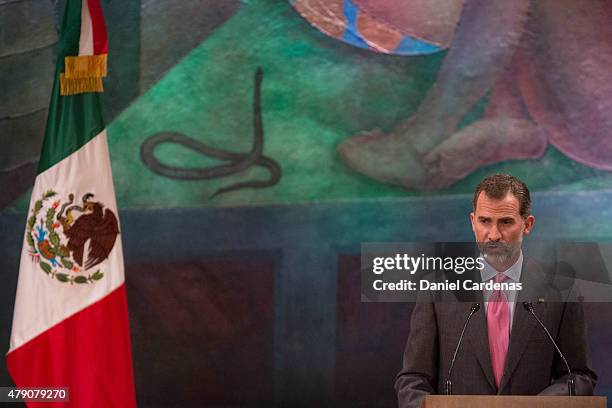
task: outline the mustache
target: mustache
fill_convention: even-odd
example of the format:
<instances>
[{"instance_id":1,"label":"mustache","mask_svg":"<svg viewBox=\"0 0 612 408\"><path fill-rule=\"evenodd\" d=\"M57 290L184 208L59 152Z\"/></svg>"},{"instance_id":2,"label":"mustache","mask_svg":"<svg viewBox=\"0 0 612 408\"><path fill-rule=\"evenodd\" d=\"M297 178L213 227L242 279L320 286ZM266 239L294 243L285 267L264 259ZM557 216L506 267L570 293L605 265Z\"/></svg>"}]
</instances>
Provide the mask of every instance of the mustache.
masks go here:
<instances>
[{"instance_id":1,"label":"mustache","mask_svg":"<svg viewBox=\"0 0 612 408\"><path fill-rule=\"evenodd\" d=\"M481 251L485 251L489 249L502 249L506 252L509 252L515 249L516 245L516 244L511 243L497 242L480 242L479 241L478 246Z\"/></svg>"}]
</instances>

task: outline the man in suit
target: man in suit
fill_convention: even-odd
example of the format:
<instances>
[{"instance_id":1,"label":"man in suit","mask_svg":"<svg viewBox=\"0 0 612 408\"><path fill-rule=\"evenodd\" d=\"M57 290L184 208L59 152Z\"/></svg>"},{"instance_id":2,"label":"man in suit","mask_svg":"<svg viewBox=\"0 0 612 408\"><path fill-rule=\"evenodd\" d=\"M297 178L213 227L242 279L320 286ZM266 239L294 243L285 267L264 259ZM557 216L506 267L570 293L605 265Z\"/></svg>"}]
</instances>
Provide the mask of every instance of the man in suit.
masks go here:
<instances>
[{"instance_id":1,"label":"man in suit","mask_svg":"<svg viewBox=\"0 0 612 408\"><path fill-rule=\"evenodd\" d=\"M451 377L453 394L542 395L568 395L566 368L543 330L523 306L522 301L533 300L529 295L547 293L547 298L533 304L535 314L542 320L565 355L574 375L577 395L592 395L597 378L591 367L585 320L581 303L563 303L550 291L545 268L522 254L521 245L523 237L531 232L535 219L530 213L531 201L527 186L516 177L498 174L485 178L475 190L470 219L478 247L485 260L485 266L479 273L480 281L521 282L524 289L518 293L499 290L480 293L480 309L471 317ZM439 394L443 392L453 354L472 303L426 301L417 302L412 314L410 331L403 358L403 367L397 376L395 386L400 408L419 407L426 394Z\"/></svg>"}]
</instances>

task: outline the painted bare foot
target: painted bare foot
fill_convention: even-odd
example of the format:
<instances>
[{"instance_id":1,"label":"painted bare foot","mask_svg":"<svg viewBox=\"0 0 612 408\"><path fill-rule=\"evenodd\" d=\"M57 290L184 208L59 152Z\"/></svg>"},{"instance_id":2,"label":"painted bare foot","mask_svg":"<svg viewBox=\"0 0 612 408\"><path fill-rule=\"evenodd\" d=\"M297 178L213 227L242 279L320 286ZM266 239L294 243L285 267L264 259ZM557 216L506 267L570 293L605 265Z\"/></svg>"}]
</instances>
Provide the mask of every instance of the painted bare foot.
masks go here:
<instances>
[{"instance_id":1,"label":"painted bare foot","mask_svg":"<svg viewBox=\"0 0 612 408\"><path fill-rule=\"evenodd\" d=\"M543 155L548 143L547 138L543 130L535 124L528 120L498 117L480 120L454 134L422 158L428 175L428 182L432 188L440 189L445 188L462 179L480 167L508 160L527 159L535 159Z\"/></svg>"},{"instance_id":2,"label":"painted bare foot","mask_svg":"<svg viewBox=\"0 0 612 408\"><path fill-rule=\"evenodd\" d=\"M397 134L384 135L379 131L373 131L368 133L352 137L336 147L343 161L352 169L380 182L397 185L407 188L427 189L427 174L420 157L410 140Z\"/></svg>"}]
</instances>

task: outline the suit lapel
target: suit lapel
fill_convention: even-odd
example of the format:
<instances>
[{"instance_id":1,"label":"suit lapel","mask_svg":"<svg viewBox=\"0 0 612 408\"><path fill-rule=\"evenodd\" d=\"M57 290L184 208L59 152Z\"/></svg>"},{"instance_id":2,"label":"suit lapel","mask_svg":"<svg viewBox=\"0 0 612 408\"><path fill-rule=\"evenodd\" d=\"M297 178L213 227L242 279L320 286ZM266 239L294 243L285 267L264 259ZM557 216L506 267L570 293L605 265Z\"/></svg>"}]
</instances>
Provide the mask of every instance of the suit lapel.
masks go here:
<instances>
[{"instance_id":1,"label":"suit lapel","mask_svg":"<svg viewBox=\"0 0 612 408\"><path fill-rule=\"evenodd\" d=\"M507 384L518 364L526 348L530 341L531 335L534 330L538 330L538 323L523 306L523 301L532 301L526 293L542 293L534 288L542 288L544 284L543 272L534 262L525 258L522 271L521 280L525 288L518 294L514 312L513 323L510 338L509 347L505 363L504 374L500 382L499 394ZM533 303L535 313L542 318L546 312L546 304L539 304Z\"/></svg>"},{"instance_id":2,"label":"suit lapel","mask_svg":"<svg viewBox=\"0 0 612 408\"><path fill-rule=\"evenodd\" d=\"M469 338L472 351L475 355L487 380L493 389L496 389L492 368L488 339L488 334L486 317L484 303L480 301L481 307L479 311L475 313L470 324L473 326L469 329L470 334Z\"/></svg>"},{"instance_id":3,"label":"suit lapel","mask_svg":"<svg viewBox=\"0 0 612 408\"><path fill-rule=\"evenodd\" d=\"M537 323L533 317L524 308L522 302L517 301L514 312L513 324L510 338L509 347L505 363L504 374L500 382L499 392L501 392L511 377L524 351L530 340L531 334L534 330L537 330ZM538 309L538 305L534 305L537 314Z\"/></svg>"},{"instance_id":4,"label":"suit lapel","mask_svg":"<svg viewBox=\"0 0 612 408\"><path fill-rule=\"evenodd\" d=\"M470 296L468 302L461 302L460 305L465 305L462 311L462 315L467 315L469 312L474 300L480 303L480 309L473 316L466 331L466 340L468 340L471 350L476 357L486 378L493 390L496 389L492 368L489 348L486 316L486 312L484 302L483 293L480 291L475 294L475 298ZM475 282L480 282L481 278L479 270L464 274L464 279L470 279Z\"/></svg>"}]
</instances>

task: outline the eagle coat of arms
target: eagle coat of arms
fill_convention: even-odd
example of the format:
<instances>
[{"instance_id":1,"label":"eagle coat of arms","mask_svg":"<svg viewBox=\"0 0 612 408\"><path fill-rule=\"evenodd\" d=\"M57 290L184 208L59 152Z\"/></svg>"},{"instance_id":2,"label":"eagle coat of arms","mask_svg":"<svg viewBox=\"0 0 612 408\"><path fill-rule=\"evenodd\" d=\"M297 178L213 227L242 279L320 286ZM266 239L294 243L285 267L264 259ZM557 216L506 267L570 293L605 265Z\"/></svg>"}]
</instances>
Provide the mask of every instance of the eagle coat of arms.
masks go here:
<instances>
[{"instance_id":1,"label":"eagle coat of arms","mask_svg":"<svg viewBox=\"0 0 612 408\"><path fill-rule=\"evenodd\" d=\"M115 214L101 203L93 200L94 194L90 193L84 194L79 205L74 203L74 194L69 194L66 202L50 200L58 194L50 189L36 201L27 222L26 233L26 240L32 260L38 264L45 273L61 282L73 284L84 284L93 283L103 278L104 274L100 269L87 273L107 258L114 246L119 230L117 218Z\"/></svg>"}]
</instances>

